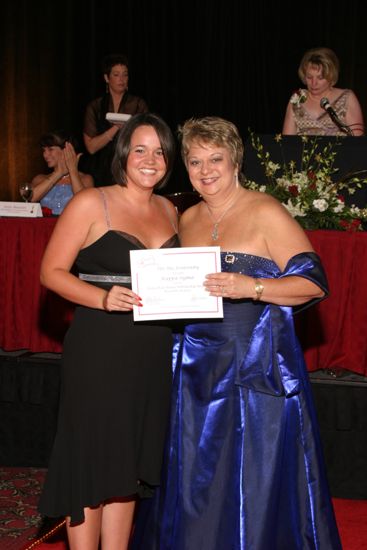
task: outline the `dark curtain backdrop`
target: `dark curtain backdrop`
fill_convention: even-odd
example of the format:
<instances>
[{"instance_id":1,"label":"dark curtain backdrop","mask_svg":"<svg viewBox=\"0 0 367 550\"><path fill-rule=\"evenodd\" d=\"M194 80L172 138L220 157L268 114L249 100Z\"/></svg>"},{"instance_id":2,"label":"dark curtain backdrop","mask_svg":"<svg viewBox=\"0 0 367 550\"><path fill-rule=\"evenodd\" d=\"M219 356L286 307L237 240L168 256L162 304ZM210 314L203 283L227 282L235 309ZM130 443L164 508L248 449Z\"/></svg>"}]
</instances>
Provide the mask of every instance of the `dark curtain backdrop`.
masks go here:
<instances>
[{"instance_id":1,"label":"dark curtain backdrop","mask_svg":"<svg viewBox=\"0 0 367 550\"><path fill-rule=\"evenodd\" d=\"M0 101L2 117L0 135L0 200L18 200L18 186L45 168L38 143L41 134L51 129L64 128L73 132L81 139L84 110L87 102L103 91L103 81L100 69L101 58L108 53L125 52L130 60L130 91L146 99L151 109L164 117L173 130L189 116L215 114L236 122L245 140L249 127L258 133L275 133L281 130L285 107L291 93L300 86L297 70L300 59L306 49L317 46L328 46L335 50L341 61L340 86L355 89L367 117L367 75L366 2L353 0L341 3L325 0L298 3L269 0L222 0L219 6L212 0L183 1L179 0L68 0L5 0L0 13ZM183 190L189 185L179 160L169 191Z\"/></svg>"}]
</instances>

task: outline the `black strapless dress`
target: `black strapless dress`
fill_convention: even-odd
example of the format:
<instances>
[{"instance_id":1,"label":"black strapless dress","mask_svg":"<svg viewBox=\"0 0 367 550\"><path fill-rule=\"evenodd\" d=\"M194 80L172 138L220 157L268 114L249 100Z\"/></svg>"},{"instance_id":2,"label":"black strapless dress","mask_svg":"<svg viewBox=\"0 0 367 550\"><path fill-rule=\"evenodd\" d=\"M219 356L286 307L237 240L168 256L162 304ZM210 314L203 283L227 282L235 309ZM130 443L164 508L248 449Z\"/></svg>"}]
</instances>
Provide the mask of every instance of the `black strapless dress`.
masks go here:
<instances>
[{"instance_id":1,"label":"black strapless dress","mask_svg":"<svg viewBox=\"0 0 367 550\"><path fill-rule=\"evenodd\" d=\"M96 506L108 499L142 493L159 483L165 431L170 399L172 336L170 327L154 323L134 323L132 313L114 313L78 306L72 323L65 338L62 362L62 381L58 428L45 484L39 507L41 513L50 517L71 516L73 524L84 520L83 508ZM129 250L146 247L131 235L110 230L96 242L80 251L76 263L78 272L88 274L130 274ZM179 247L178 237L175 235L161 247Z\"/></svg>"}]
</instances>

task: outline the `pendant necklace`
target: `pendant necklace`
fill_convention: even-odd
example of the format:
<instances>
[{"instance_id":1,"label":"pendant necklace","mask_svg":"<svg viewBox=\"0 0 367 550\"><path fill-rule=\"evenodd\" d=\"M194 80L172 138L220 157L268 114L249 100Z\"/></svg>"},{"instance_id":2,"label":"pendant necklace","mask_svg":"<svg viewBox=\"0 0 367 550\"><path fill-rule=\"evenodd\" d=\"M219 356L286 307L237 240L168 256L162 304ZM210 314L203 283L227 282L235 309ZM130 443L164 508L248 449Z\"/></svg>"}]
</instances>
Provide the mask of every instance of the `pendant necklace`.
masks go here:
<instances>
[{"instance_id":1,"label":"pendant necklace","mask_svg":"<svg viewBox=\"0 0 367 550\"><path fill-rule=\"evenodd\" d=\"M213 241L217 241L219 237L218 227L220 223L229 210L233 207L235 203L235 199L234 199L218 218L219 219L215 220L211 211L207 203L205 202L206 205L211 219L213 222L213 227L211 235Z\"/></svg>"}]
</instances>

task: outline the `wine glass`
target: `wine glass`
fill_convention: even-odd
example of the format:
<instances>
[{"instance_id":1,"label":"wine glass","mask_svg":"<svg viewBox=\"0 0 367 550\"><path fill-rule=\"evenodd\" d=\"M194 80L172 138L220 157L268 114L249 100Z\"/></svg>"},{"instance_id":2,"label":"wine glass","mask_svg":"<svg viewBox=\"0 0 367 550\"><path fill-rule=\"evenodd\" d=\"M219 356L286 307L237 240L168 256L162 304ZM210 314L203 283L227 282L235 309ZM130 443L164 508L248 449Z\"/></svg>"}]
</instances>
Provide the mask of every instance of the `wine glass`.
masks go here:
<instances>
[{"instance_id":1,"label":"wine glass","mask_svg":"<svg viewBox=\"0 0 367 550\"><path fill-rule=\"evenodd\" d=\"M22 198L25 202L28 202L30 200L31 200L33 193L32 186L28 183L22 183L20 186L19 191Z\"/></svg>"}]
</instances>

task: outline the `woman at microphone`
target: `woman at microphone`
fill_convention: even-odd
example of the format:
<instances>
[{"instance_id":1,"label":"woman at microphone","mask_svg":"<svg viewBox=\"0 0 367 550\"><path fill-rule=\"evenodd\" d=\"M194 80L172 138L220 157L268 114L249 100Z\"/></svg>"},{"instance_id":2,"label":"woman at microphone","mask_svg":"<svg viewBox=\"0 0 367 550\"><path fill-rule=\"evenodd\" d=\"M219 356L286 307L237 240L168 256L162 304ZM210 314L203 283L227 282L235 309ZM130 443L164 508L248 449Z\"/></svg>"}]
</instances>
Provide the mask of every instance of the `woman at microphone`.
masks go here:
<instances>
[{"instance_id":1,"label":"woman at microphone","mask_svg":"<svg viewBox=\"0 0 367 550\"><path fill-rule=\"evenodd\" d=\"M306 51L299 65L298 74L306 89L300 89L292 95L288 103L284 120L282 134L287 135L312 135L335 136L348 135L359 136L364 134L364 125L362 112L360 104L354 92L349 89L343 89L334 87L338 79L339 73L339 61L335 53L330 48L316 48Z\"/></svg>"}]
</instances>

